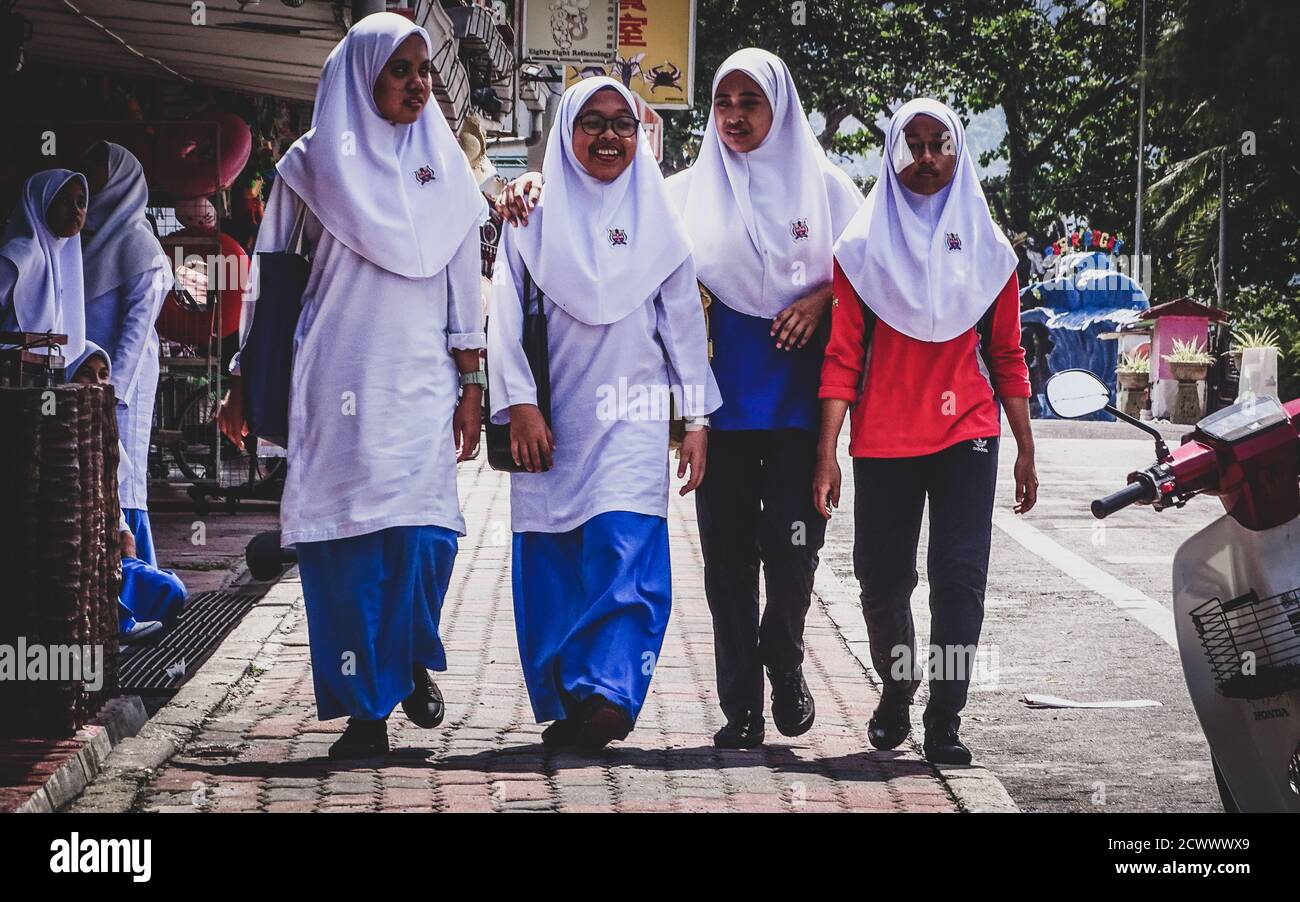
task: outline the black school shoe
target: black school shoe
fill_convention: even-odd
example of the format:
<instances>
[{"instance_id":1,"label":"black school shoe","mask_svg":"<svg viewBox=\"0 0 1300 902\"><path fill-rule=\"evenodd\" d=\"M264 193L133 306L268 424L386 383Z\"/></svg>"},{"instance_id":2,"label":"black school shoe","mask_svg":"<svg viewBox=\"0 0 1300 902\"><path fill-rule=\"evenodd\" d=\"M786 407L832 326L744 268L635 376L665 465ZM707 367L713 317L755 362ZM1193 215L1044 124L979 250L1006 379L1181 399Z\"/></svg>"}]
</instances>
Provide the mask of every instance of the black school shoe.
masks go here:
<instances>
[{"instance_id":1,"label":"black school shoe","mask_svg":"<svg viewBox=\"0 0 1300 902\"><path fill-rule=\"evenodd\" d=\"M973 759L970 749L958 738L959 716L940 721L927 723L923 747L924 756L932 763L947 765L969 765Z\"/></svg>"},{"instance_id":2,"label":"black school shoe","mask_svg":"<svg viewBox=\"0 0 1300 902\"><path fill-rule=\"evenodd\" d=\"M768 669L768 677L772 686L771 709L773 720L779 732L788 737L794 737L806 733L813 725L815 718L815 703L803 676L801 666L789 671L779 672Z\"/></svg>"},{"instance_id":3,"label":"black school shoe","mask_svg":"<svg viewBox=\"0 0 1300 902\"><path fill-rule=\"evenodd\" d=\"M401 706L408 719L417 726L426 729L436 728L443 720L445 715L445 706L443 697L439 689L424 666L417 664L413 671L415 687L411 694L402 701Z\"/></svg>"},{"instance_id":4,"label":"black school shoe","mask_svg":"<svg viewBox=\"0 0 1300 902\"><path fill-rule=\"evenodd\" d=\"M632 721L624 709L598 694L593 694L584 701L579 710L579 725L575 739L575 745L589 751L595 751L605 747L609 742L626 738L633 726Z\"/></svg>"},{"instance_id":5,"label":"black school shoe","mask_svg":"<svg viewBox=\"0 0 1300 902\"><path fill-rule=\"evenodd\" d=\"M756 715L751 713L746 717L727 722L713 737L714 747L722 749L752 749L760 746L764 743L765 727L764 719L761 713Z\"/></svg>"},{"instance_id":6,"label":"black school shoe","mask_svg":"<svg viewBox=\"0 0 1300 902\"><path fill-rule=\"evenodd\" d=\"M896 748L907 738L911 731L910 714L910 698L902 700L887 700L883 698L868 722L868 738L874 749L889 750Z\"/></svg>"},{"instance_id":7,"label":"black school shoe","mask_svg":"<svg viewBox=\"0 0 1300 902\"><path fill-rule=\"evenodd\" d=\"M367 758L385 755L389 752L389 743L386 726L386 720L364 720L356 718L350 718L343 735L329 747L328 756L332 759L348 759Z\"/></svg>"},{"instance_id":8,"label":"black school shoe","mask_svg":"<svg viewBox=\"0 0 1300 902\"><path fill-rule=\"evenodd\" d=\"M556 750L572 746L576 744L582 724L576 717L556 720L543 730L541 737L543 744L547 749Z\"/></svg>"}]
</instances>

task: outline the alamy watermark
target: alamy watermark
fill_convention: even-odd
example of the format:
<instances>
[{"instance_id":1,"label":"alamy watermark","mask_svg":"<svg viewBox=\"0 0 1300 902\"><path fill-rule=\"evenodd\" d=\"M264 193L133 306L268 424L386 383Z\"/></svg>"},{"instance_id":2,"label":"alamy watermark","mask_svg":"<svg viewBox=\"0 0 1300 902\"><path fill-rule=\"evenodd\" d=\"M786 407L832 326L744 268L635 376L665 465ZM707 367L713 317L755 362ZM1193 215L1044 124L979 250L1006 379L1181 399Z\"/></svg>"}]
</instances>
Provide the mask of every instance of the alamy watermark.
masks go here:
<instances>
[{"instance_id":1,"label":"alamy watermark","mask_svg":"<svg viewBox=\"0 0 1300 902\"><path fill-rule=\"evenodd\" d=\"M102 645L49 645L38 643L28 644L26 637L18 637L16 645L0 644L0 681L31 681L82 682L89 691L100 691L104 681L104 650Z\"/></svg>"}]
</instances>

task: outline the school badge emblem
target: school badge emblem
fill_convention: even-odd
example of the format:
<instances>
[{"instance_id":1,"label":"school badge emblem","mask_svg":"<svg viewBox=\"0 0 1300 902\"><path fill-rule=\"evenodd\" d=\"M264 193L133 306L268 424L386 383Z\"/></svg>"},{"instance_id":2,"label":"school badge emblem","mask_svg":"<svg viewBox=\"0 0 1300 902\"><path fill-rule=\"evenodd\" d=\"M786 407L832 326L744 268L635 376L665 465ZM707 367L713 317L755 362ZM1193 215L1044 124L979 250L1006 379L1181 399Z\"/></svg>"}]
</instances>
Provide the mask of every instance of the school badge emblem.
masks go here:
<instances>
[{"instance_id":1,"label":"school badge emblem","mask_svg":"<svg viewBox=\"0 0 1300 902\"><path fill-rule=\"evenodd\" d=\"M807 219L803 218L791 221L791 230L792 238L796 241L809 239L810 233Z\"/></svg>"},{"instance_id":2,"label":"school badge emblem","mask_svg":"<svg viewBox=\"0 0 1300 902\"><path fill-rule=\"evenodd\" d=\"M947 249L950 251L960 251L962 247L960 238L958 234L953 232L946 233L946 239Z\"/></svg>"},{"instance_id":3,"label":"school badge emblem","mask_svg":"<svg viewBox=\"0 0 1300 902\"><path fill-rule=\"evenodd\" d=\"M628 245L628 237L625 229L612 228L608 230L608 237L611 247L624 247Z\"/></svg>"},{"instance_id":4,"label":"school badge emblem","mask_svg":"<svg viewBox=\"0 0 1300 902\"><path fill-rule=\"evenodd\" d=\"M418 184L422 186L437 179L434 170L430 167L426 165L421 167L414 172L415 179L417 180Z\"/></svg>"}]
</instances>

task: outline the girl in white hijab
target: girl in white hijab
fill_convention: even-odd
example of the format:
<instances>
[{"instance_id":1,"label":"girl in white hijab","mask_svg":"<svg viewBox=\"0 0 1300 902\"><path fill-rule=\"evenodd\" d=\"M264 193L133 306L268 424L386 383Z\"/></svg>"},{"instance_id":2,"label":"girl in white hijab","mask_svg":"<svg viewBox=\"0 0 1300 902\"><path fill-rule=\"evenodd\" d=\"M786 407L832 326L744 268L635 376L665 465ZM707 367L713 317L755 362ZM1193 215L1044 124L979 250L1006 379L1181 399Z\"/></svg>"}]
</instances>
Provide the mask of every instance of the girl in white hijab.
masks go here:
<instances>
[{"instance_id":1,"label":"girl in white hijab","mask_svg":"<svg viewBox=\"0 0 1300 902\"><path fill-rule=\"evenodd\" d=\"M665 183L690 239L699 282L713 297L708 324L713 370L724 404L710 417L709 478L696 494L707 595L714 622L719 696L726 723L713 739L720 748L751 748L764 740L764 666L773 686L773 717L780 732L798 736L812 727L815 706L802 675L803 629L825 525L810 509L806 487L814 469L819 415L817 393L823 352L814 337L830 306L833 243L863 200L853 181L829 161L809 125L790 71L778 56L750 47L730 55L714 74L711 112L696 162ZM502 214L525 224L542 178L530 172L507 188ZM766 607L760 623L757 601L760 564L766 576ZM790 542L791 523L807 525L804 545Z\"/></svg>"},{"instance_id":2,"label":"girl in white hijab","mask_svg":"<svg viewBox=\"0 0 1300 902\"><path fill-rule=\"evenodd\" d=\"M114 362L112 377L117 403L119 434L130 463L129 476L120 486L122 508L133 533L139 558L154 567L158 566L147 509L148 457L159 372L159 339L154 327L166 296L175 282L170 264L145 215L149 192L141 164L129 151L119 145L103 142L87 151L83 163L92 191L82 249L86 304L86 331L89 339L104 349Z\"/></svg>"},{"instance_id":3,"label":"girl in white hijab","mask_svg":"<svg viewBox=\"0 0 1300 902\"><path fill-rule=\"evenodd\" d=\"M66 362L81 357L85 342L85 329L80 232L85 222L89 190L84 175L64 169L50 169L32 175L24 185L21 199L9 217L0 250L0 331L66 334L69 338L61 353Z\"/></svg>"},{"instance_id":4,"label":"girl in white hijab","mask_svg":"<svg viewBox=\"0 0 1300 902\"><path fill-rule=\"evenodd\" d=\"M493 421L510 424L514 457L528 470L511 476L514 602L521 661L536 719L555 722L542 735L546 745L597 748L628 735L643 704L669 619L671 600L667 522L669 396L689 419L677 476L691 475L681 494L695 490L703 476L708 436L696 419L715 409L720 401L708 363L703 317L686 235L666 195L661 175L633 112L636 104L627 89L609 77L581 80L562 95L545 156L546 197L527 228L506 228L498 252L489 325L489 379ZM523 297L529 275L548 321L551 423L549 429L537 405L538 390L522 345Z\"/></svg>"},{"instance_id":5,"label":"girl in white hijab","mask_svg":"<svg viewBox=\"0 0 1300 902\"><path fill-rule=\"evenodd\" d=\"M436 727L444 713L442 697L427 671L447 669L437 624L464 522L457 499L456 462L475 455L480 429L481 385L478 350L486 345L479 285L479 221L486 208L454 135L431 98L430 37L397 13L375 13L358 21L327 58L319 84L311 129L281 159L255 250L284 251L300 211L305 211L304 245L312 264L295 339L290 405L289 466L281 507L282 541L297 546L309 627L318 715L323 720L350 715L347 729L329 753L335 757L362 757L388 751L386 719L398 703L417 726ZM256 308L255 293L246 296L241 333L246 335Z\"/></svg>"},{"instance_id":6,"label":"girl in white hijab","mask_svg":"<svg viewBox=\"0 0 1300 902\"><path fill-rule=\"evenodd\" d=\"M969 763L972 754L957 736L982 623L1001 430L1000 408L1004 408L1019 449L1015 467L1016 513L1026 513L1035 504L1037 484L1028 407L1030 388L1021 344L1015 253L990 215L958 115L937 100L919 99L904 104L890 120L880 178L837 244L832 331L822 375L822 428L812 499L825 519L838 500L841 481L835 448L846 411L853 404L850 450L855 465L855 561L874 666L886 685L867 732L875 748L894 749L910 732L909 704L921 681L909 600L918 579L915 564L922 511L929 502L930 661L933 669L924 719L926 756L939 764Z\"/></svg>"},{"instance_id":7,"label":"girl in white hijab","mask_svg":"<svg viewBox=\"0 0 1300 902\"><path fill-rule=\"evenodd\" d=\"M714 75L711 112L696 162L666 182L690 234L699 280L719 302L710 307L711 361L725 402L710 420L709 479L696 495L708 601L714 622L718 694L726 723L713 739L719 747L750 748L764 740L764 668L772 686L772 717L780 733L797 737L812 727L816 707L802 674L804 626L826 523L811 507L807 489L816 461L821 342L810 341L830 307L833 244L862 203L862 195L849 177L830 162L813 133L788 67L777 55L749 47L729 56ZM760 564L766 579L766 605L760 621L758 608ZM792 523L807 526L801 545L791 541Z\"/></svg>"}]
</instances>

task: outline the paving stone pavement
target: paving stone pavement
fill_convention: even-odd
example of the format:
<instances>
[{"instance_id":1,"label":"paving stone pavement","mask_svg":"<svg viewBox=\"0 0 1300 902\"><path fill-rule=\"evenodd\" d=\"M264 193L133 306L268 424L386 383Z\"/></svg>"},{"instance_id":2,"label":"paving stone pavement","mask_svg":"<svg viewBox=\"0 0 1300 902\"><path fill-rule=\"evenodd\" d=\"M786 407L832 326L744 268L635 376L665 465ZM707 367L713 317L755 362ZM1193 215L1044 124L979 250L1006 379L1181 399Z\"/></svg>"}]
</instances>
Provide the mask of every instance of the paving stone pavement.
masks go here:
<instances>
[{"instance_id":1,"label":"paving stone pavement","mask_svg":"<svg viewBox=\"0 0 1300 902\"><path fill-rule=\"evenodd\" d=\"M539 742L542 725L534 724L518 664L510 587L508 478L479 462L461 466L460 487L467 525L441 622L450 668L437 678L448 703L448 719L437 730L420 730L395 711L389 726L393 750L386 759L334 763L324 755L346 721L319 722L315 715L305 617L300 598L287 617L271 665L246 675L180 753L159 769L137 798L137 809L162 812L597 811L792 811L956 811L958 806L934 770L906 746L891 753L870 750L864 730L877 696L820 603L814 603L807 622L805 674L818 705L816 726L795 740L780 736L769 721L767 746L754 751L718 751L710 738L723 721L716 703L711 619L707 610L693 500L673 493L669 511L675 607L648 701L632 735L598 754L547 753Z\"/></svg>"}]
</instances>

